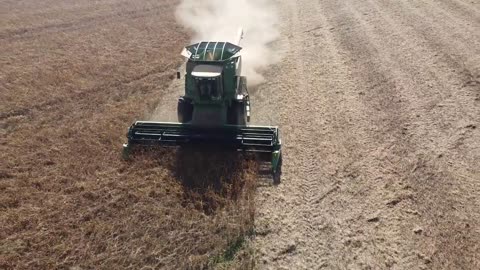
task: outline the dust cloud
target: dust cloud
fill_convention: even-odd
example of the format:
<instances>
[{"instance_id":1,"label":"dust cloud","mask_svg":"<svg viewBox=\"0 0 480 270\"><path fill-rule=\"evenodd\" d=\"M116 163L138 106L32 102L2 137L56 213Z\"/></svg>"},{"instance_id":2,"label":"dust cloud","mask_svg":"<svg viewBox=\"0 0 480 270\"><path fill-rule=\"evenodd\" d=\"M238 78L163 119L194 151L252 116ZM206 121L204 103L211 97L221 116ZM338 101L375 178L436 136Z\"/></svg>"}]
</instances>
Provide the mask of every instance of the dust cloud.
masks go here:
<instances>
[{"instance_id":1,"label":"dust cloud","mask_svg":"<svg viewBox=\"0 0 480 270\"><path fill-rule=\"evenodd\" d=\"M192 42L207 41L228 41L236 44L238 29L243 28L244 32L244 37L240 44L243 49L242 54L243 64L242 71L242 75L247 76L249 85L257 85L265 80L260 72L269 65L277 62L281 59L280 53L272 48L271 43L278 39L280 35L278 27L278 20L277 10L271 0L207 0L203 1L193 0L183 0L177 9L176 15L178 21L193 32Z\"/></svg>"}]
</instances>

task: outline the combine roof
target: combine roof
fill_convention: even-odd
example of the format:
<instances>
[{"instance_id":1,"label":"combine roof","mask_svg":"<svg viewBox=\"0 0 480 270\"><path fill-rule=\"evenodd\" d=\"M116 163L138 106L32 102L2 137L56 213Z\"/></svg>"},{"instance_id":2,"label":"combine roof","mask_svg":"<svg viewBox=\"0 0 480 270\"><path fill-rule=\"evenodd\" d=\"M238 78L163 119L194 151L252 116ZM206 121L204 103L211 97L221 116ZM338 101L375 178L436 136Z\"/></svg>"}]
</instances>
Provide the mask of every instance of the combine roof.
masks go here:
<instances>
[{"instance_id":1,"label":"combine roof","mask_svg":"<svg viewBox=\"0 0 480 270\"><path fill-rule=\"evenodd\" d=\"M201 42L186 47L182 53L182 55L192 60L197 61L223 61L228 59L232 57L242 49L242 48L236 45L232 44L228 42Z\"/></svg>"}]
</instances>

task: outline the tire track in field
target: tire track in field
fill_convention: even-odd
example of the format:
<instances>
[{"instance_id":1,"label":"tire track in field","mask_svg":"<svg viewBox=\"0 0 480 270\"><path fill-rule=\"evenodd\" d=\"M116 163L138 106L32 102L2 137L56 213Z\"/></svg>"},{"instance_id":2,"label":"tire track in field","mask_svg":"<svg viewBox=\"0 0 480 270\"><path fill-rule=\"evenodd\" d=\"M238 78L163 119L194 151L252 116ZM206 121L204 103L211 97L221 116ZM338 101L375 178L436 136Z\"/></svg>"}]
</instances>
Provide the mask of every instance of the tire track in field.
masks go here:
<instances>
[{"instance_id":1,"label":"tire track in field","mask_svg":"<svg viewBox=\"0 0 480 270\"><path fill-rule=\"evenodd\" d=\"M28 27L0 32L0 41L9 42L33 38L46 34L68 32L88 28L99 24L100 23L110 23L116 19L120 20L141 18L152 14L156 12L160 15L160 13L170 3L165 3L158 6L136 10L130 10L109 14L86 17L83 17L73 21L56 23L32 27Z\"/></svg>"},{"instance_id":2,"label":"tire track in field","mask_svg":"<svg viewBox=\"0 0 480 270\"><path fill-rule=\"evenodd\" d=\"M267 73L268 82L253 96L256 120L280 124L285 147L284 178L280 187L259 187L256 247L258 251L260 268L279 269L353 269L374 268L419 269L432 268L469 269L478 267L479 235L478 226L480 219L477 202L480 198L479 173L474 161L480 159L478 124L479 108L476 99L476 59L466 63L461 61L477 56L478 50L475 28L478 24L474 12L462 13L461 9L452 10L450 14L443 4L437 8L428 7L436 3L384 1L318 1L299 0L281 2L284 41L290 45L284 61ZM457 14L470 15L463 18ZM448 20L439 21L442 16Z\"/></svg>"}]
</instances>

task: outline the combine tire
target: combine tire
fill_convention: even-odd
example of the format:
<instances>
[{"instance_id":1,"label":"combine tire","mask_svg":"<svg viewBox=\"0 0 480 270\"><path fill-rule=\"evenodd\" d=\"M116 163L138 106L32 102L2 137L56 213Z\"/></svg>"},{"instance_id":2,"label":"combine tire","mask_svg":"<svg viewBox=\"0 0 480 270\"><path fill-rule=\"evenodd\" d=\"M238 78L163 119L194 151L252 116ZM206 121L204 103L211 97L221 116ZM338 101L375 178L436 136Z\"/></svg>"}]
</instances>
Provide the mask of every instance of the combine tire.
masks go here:
<instances>
[{"instance_id":1,"label":"combine tire","mask_svg":"<svg viewBox=\"0 0 480 270\"><path fill-rule=\"evenodd\" d=\"M232 103L228 111L228 116L227 114L228 120L228 124L233 125L246 125L246 115L245 106L243 102L232 102Z\"/></svg>"},{"instance_id":2,"label":"combine tire","mask_svg":"<svg viewBox=\"0 0 480 270\"><path fill-rule=\"evenodd\" d=\"M193 106L190 101L186 99L183 97L181 97L178 101L177 109L178 121L181 123L186 123L191 121L192 120L193 110Z\"/></svg>"}]
</instances>

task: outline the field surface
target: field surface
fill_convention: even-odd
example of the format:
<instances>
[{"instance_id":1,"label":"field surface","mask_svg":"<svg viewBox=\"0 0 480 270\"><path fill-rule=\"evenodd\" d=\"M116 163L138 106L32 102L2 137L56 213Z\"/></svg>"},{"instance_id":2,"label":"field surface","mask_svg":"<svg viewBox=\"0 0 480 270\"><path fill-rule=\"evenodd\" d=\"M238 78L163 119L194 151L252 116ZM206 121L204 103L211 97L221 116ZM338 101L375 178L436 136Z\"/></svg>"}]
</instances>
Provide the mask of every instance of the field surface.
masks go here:
<instances>
[{"instance_id":1,"label":"field surface","mask_svg":"<svg viewBox=\"0 0 480 270\"><path fill-rule=\"evenodd\" d=\"M480 2L467 0L369 0L365 1L347 0L285 0L278 2L283 24L283 38L275 45L286 51L283 61L267 72L268 82L259 89L254 99L254 115L259 122L278 123L281 127L285 149L283 184L275 188L260 187L257 193L256 244L259 256L259 268L274 269L480 269Z\"/></svg>"},{"instance_id":2,"label":"field surface","mask_svg":"<svg viewBox=\"0 0 480 270\"><path fill-rule=\"evenodd\" d=\"M215 160L215 156L198 163L198 157L174 151L163 151L154 156L141 157L131 162L122 161L120 153L128 126L136 119L146 119L156 107L161 96L165 94L181 62L180 51L189 39L185 30L177 24L174 14L178 1L124 1L118 0L96 1L9 1L1 0L0 8L0 269L121 269L202 267L210 263L226 249L226 245L251 227L253 209L240 193L250 177L242 175L250 169L239 164L224 164L228 159ZM229 172L203 170L206 166L203 162L216 163ZM216 174L218 181L205 181ZM228 207L235 200L235 207Z\"/></svg>"},{"instance_id":3,"label":"field surface","mask_svg":"<svg viewBox=\"0 0 480 270\"><path fill-rule=\"evenodd\" d=\"M171 82L182 61L178 54L191 35L176 23L174 13L178 0L121 1L0 0L0 203L0 269L122 269L251 268L254 263L258 269L480 269L480 2L468 0L316 0L276 0L280 18L281 38L272 45L283 59L263 72L267 82L251 90L254 123L280 125L284 147L283 180L278 187L256 177L257 166L251 159L223 153L206 157L201 153L188 154L173 150L163 150L154 155L141 154L132 162L123 162L119 155L127 127L134 119L174 120L176 99L182 88L181 81Z\"/></svg>"}]
</instances>

